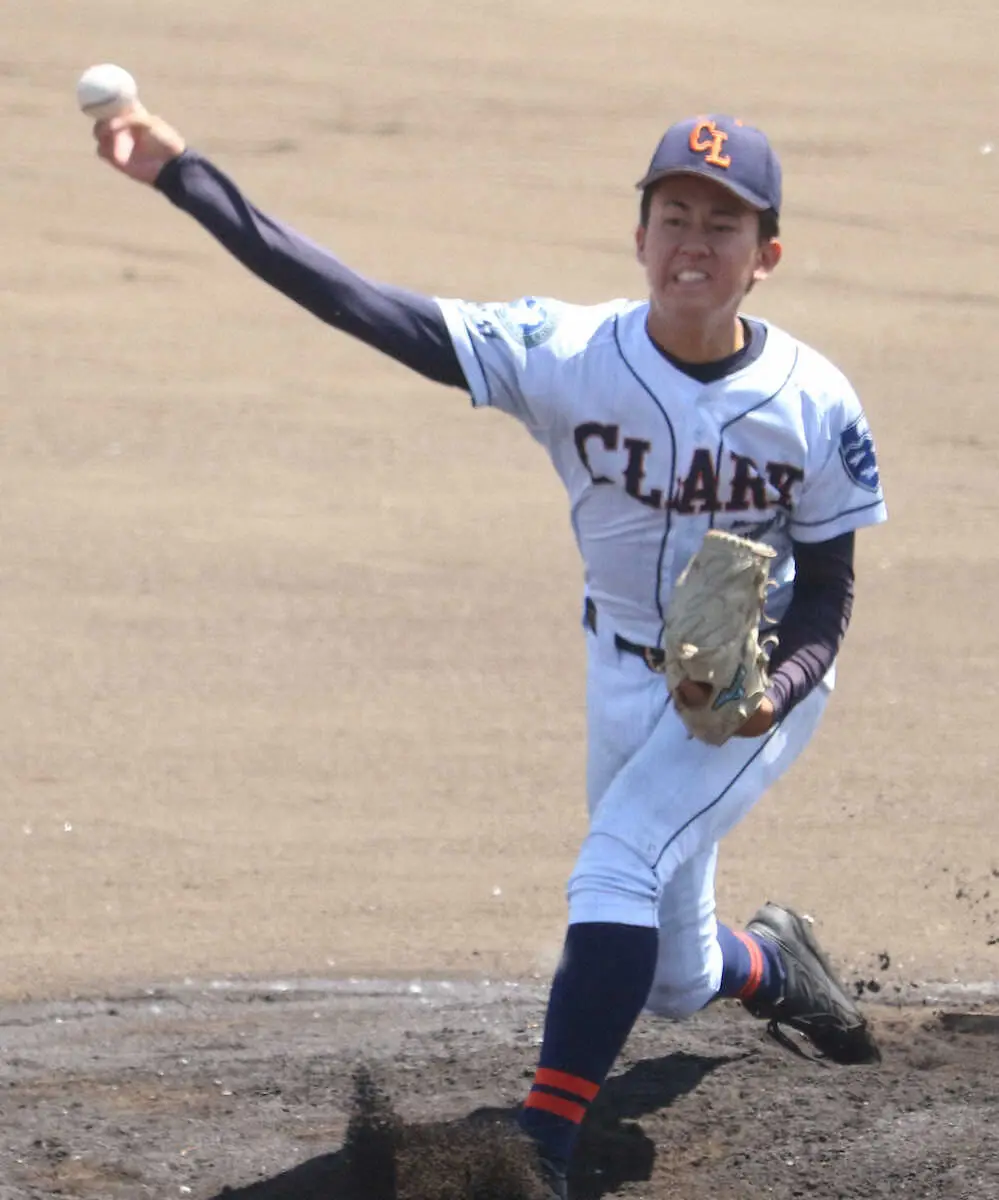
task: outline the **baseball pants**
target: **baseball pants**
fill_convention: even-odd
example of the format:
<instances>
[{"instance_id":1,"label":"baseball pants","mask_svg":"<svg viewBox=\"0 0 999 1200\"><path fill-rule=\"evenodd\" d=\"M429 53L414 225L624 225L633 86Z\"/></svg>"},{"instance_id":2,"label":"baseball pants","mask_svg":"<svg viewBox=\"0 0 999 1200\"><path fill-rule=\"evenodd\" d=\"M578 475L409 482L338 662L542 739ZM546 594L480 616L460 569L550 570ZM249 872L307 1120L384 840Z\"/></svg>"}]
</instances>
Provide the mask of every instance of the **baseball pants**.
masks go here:
<instances>
[{"instance_id":1,"label":"baseball pants","mask_svg":"<svg viewBox=\"0 0 999 1200\"><path fill-rule=\"evenodd\" d=\"M664 675L650 670L642 659L617 648L611 623L601 618L596 632L588 628L587 710L588 732L587 784L590 826L568 884L569 923L606 922L651 927L659 929L659 956L647 1009L678 1020L700 1010L716 996L722 979L722 954L717 938L715 879L719 842L796 759L817 728L834 684L834 670L774 729L759 739L733 738L719 748L690 737L670 702Z\"/></svg>"}]
</instances>

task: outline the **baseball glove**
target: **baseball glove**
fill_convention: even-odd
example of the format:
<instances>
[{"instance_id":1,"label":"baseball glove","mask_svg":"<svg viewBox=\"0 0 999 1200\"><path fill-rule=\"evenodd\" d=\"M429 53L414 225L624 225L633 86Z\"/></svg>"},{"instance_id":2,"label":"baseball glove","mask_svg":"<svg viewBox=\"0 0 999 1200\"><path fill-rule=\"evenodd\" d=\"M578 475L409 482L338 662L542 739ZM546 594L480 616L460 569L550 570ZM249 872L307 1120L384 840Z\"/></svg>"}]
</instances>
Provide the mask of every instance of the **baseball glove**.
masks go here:
<instances>
[{"instance_id":1,"label":"baseball glove","mask_svg":"<svg viewBox=\"0 0 999 1200\"><path fill-rule=\"evenodd\" d=\"M672 592L665 617L663 668L678 714L692 736L713 745L723 745L759 707L769 681L767 672L768 650L777 639L770 634L761 642L759 635L768 583L769 562L776 554L769 546L716 530L710 530L680 576ZM684 702L675 689L686 680L705 685L706 703L696 707Z\"/></svg>"}]
</instances>

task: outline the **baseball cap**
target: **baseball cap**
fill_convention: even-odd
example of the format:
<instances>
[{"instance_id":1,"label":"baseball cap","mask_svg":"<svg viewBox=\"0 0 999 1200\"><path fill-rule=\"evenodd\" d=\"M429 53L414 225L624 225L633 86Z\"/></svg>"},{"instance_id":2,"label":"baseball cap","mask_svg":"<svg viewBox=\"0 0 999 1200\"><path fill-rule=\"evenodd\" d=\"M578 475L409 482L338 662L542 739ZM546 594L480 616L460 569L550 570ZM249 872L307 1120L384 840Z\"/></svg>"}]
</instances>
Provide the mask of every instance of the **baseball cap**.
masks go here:
<instances>
[{"instance_id":1,"label":"baseball cap","mask_svg":"<svg viewBox=\"0 0 999 1200\"><path fill-rule=\"evenodd\" d=\"M779 215L782 196L782 172L778 158L764 132L736 118L724 115L692 117L668 127L657 147L645 175L636 186L642 190L664 178L679 174L691 174L713 179L758 211L774 210Z\"/></svg>"}]
</instances>

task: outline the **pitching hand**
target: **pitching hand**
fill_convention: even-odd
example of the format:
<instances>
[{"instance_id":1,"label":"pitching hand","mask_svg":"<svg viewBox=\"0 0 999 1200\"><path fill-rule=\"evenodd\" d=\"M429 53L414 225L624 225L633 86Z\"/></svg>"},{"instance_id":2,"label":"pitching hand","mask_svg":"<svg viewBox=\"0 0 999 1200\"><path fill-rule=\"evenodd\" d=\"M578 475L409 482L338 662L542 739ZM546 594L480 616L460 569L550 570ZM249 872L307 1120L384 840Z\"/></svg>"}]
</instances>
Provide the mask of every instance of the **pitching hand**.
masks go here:
<instances>
[{"instance_id":1,"label":"pitching hand","mask_svg":"<svg viewBox=\"0 0 999 1200\"><path fill-rule=\"evenodd\" d=\"M149 185L153 184L164 166L183 152L185 143L181 135L163 120L150 114L140 105L136 105L131 111L113 118L96 122L94 129L98 155L118 171L132 179Z\"/></svg>"}]
</instances>

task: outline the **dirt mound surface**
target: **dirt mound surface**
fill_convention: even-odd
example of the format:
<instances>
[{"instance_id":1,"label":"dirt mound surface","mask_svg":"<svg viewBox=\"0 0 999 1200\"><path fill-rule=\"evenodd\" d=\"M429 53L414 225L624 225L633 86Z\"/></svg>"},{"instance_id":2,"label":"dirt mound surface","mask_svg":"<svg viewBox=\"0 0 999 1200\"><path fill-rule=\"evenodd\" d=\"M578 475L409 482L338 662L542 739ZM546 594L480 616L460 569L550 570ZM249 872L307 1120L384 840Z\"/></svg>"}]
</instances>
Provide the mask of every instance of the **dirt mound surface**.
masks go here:
<instances>
[{"instance_id":1,"label":"dirt mound surface","mask_svg":"<svg viewBox=\"0 0 999 1200\"><path fill-rule=\"evenodd\" d=\"M188 989L60 1005L20 1006L5 1011L1 1099L4 1136L3 1200L64 1196L101 1200L181 1196L235 1200L490 1200L501 1192L512 1200L533 1197L530 1164L502 1135L530 1083L544 1008L542 989L511 985L353 984L312 989ZM616 1194L676 1200L818 1197L999 1198L994 1132L999 1116L999 1014L990 1009L876 1001L868 1006L885 1057L879 1067L845 1068L815 1063L779 1047L736 1005L722 1003L680 1026L643 1018L588 1119L571 1187L578 1200ZM369 1072L374 1092L357 1107L358 1068Z\"/></svg>"}]
</instances>

